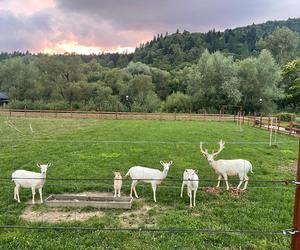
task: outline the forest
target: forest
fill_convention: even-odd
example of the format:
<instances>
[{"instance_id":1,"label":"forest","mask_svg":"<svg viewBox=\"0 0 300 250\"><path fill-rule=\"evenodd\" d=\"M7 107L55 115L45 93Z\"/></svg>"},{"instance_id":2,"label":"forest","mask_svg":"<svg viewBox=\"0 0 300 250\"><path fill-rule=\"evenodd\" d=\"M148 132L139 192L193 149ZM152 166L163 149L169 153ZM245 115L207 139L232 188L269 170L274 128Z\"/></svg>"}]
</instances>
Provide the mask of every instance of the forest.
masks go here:
<instances>
[{"instance_id":1,"label":"forest","mask_svg":"<svg viewBox=\"0 0 300 250\"><path fill-rule=\"evenodd\" d=\"M86 55L68 54L57 55L35 54L28 52L0 53L0 92L6 92L10 97L9 108L17 108L71 110L124 111L147 112L180 112L213 113L218 112L223 105L230 107L228 112L233 112L233 107L242 106L246 112L268 113L280 111L295 112L300 112L300 19L289 19L285 21L271 21L261 24L254 24L244 27L233 29L228 29L223 32L212 30L206 33L192 33L178 30L173 34L158 34L150 41L137 47L135 52L130 54L111 53Z\"/></svg>"}]
</instances>

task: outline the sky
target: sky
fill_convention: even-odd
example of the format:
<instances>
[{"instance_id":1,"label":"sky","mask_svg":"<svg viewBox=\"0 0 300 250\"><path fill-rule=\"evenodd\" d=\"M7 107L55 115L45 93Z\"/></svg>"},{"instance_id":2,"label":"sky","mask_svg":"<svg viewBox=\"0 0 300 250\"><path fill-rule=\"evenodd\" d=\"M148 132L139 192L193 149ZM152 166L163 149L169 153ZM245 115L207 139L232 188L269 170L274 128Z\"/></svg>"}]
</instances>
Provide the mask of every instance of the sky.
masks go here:
<instances>
[{"instance_id":1,"label":"sky","mask_svg":"<svg viewBox=\"0 0 300 250\"><path fill-rule=\"evenodd\" d=\"M214 28L220 30L265 22L269 20L281 20L300 17L300 0L14 0L13 0L0 0L0 52L24 51L50 53L57 53L74 52L80 54L86 54L108 52L131 52L142 43L151 40L157 33L174 33L178 27L180 31L187 30L191 32L206 32Z\"/></svg>"}]
</instances>

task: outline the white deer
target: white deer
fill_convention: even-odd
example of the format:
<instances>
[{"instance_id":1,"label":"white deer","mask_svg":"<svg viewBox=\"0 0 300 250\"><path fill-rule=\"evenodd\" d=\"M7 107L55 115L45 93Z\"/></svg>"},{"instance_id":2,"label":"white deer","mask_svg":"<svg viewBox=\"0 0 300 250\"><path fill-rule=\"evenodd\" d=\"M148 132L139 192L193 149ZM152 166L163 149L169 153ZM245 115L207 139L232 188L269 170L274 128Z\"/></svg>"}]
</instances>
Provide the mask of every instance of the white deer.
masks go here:
<instances>
[{"instance_id":1,"label":"white deer","mask_svg":"<svg viewBox=\"0 0 300 250\"><path fill-rule=\"evenodd\" d=\"M219 159L221 160L216 160L214 159L224 148L225 143L221 139L219 143L219 149L215 154L214 151L210 154L209 154L207 149L203 150L202 146L202 142L200 142L200 149L202 153L207 159L209 164L215 171L218 175L218 182L216 187L220 187L220 182L222 178L223 177L226 183L227 190L229 190L228 177L229 176L234 176L238 175L240 180L239 185L238 183L237 189L239 189L244 181L245 181L244 187L243 190L246 190L249 179L247 175L249 171L252 173L252 164L248 161L243 159L225 160Z\"/></svg>"},{"instance_id":2,"label":"white deer","mask_svg":"<svg viewBox=\"0 0 300 250\"><path fill-rule=\"evenodd\" d=\"M190 198L190 207L195 207L196 195L199 183L199 178L196 171L192 169L185 169L184 173L183 174L183 180L181 190L181 199L183 196L183 191L185 184L187 187L187 193ZM194 198L193 195L193 190L194 192ZM193 198L193 203L192 201Z\"/></svg>"},{"instance_id":3,"label":"white deer","mask_svg":"<svg viewBox=\"0 0 300 250\"><path fill-rule=\"evenodd\" d=\"M40 200L42 204L43 202L42 193L42 189L45 183L47 170L51 165L51 163L47 164L37 164L41 171L41 173L39 173L23 170L16 170L16 171L12 173L12 179L15 183L14 194L14 199L18 201L20 204L19 192L19 188L22 187L27 188L31 188L32 190L32 204L35 204L35 190L38 189L40 196Z\"/></svg>"},{"instance_id":4,"label":"white deer","mask_svg":"<svg viewBox=\"0 0 300 250\"><path fill-rule=\"evenodd\" d=\"M153 194L154 201L156 202L156 191L157 185L159 185L166 177L168 173L169 169L173 162L172 161L165 163L161 160L160 163L163 167L163 171L161 171L157 169L147 168L148 167L135 166L130 168L125 176L125 177L129 175L131 176L132 182L131 186L130 197L132 197L132 193L134 190L135 198L140 198L138 196L135 188L139 180L140 181L147 183L151 183Z\"/></svg>"}]
</instances>

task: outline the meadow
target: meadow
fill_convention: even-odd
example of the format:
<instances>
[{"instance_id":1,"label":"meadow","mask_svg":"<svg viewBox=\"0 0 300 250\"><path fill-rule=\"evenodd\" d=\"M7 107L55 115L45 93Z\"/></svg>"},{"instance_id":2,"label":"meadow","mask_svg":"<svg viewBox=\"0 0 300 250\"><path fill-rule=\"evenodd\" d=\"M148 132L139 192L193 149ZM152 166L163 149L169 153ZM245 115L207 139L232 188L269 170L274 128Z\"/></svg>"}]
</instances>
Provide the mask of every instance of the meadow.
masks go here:
<instances>
[{"instance_id":1,"label":"meadow","mask_svg":"<svg viewBox=\"0 0 300 250\"><path fill-rule=\"evenodd\" d=\"M232 122L162 121L107 120L85 119L8 118L18 131L7 124L7 118L0 116L0 225L14 225L34 227L50 226L59 227L135 228L167 229L172 228L226 230L260 230L266 232L271 232L292 227L295 186L274 182L258 182L262 180L293 180L295 176L295 165L298 149L298 140L290 136L277 134L277 145L269 147L269 132L264 130L244 125L241 130ZM289 249L291 236L279 234L204 233L196 232L152 232L108 231L0 229L0 249L171 249ZM43 194L45 198L51 194L68 193L78 193L86 191L113 192L113 171L118 170L125 174L131 166L139 165L161 169L160 160L174 162L165 181L157 189L157 204L152 201L152 191L149 184L138 184L137 189L141 199L134 201L132 211L103 209L100 216L94 216L85 221L79 220L50 223L49 221L30 222L19 216L29 207L24 203L31 199L31 190L20 189L21 204L13 200L13 183L9 179L13 170L20 169L39 171L35 164L51 162ZM238 197L233 197L227 192L222 181L222 193L218 195L205 192L205 187L216 186L217 176L200 152L199 142L203 141L205 147L211 150L218 150L217 142L221 139L225 140L226 144L218 159L244 158L252 162L254 174L249 174L250 180L247 192ZM185 191L184 198L180 198L181 178L185 168L197 169L200 177L200 187L195 208L189 208L189 200ZM31 209L46 214L50 210L44 205L36 205ZM123 181L123 194L128 195L130 190L130 179ZM76 214L98 211L92 208L76 209L62 210L64 211L76 210ZM229 182L234 186L238 184L237 178L230 177ZM61 178L84 180L56 180Z\"/></svg>"}]
</instances>

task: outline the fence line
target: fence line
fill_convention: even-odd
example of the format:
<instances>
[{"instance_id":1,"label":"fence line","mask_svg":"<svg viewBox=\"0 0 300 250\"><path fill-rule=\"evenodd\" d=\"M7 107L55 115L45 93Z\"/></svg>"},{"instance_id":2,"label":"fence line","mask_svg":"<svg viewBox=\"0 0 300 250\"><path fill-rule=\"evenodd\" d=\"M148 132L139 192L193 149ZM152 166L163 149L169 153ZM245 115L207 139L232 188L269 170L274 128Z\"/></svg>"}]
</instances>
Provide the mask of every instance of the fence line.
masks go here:
<instances>
[{"instance_id":1,"label":"fence line","mask_svg":"<svg viewBox=\"0 0 300 250\"><path fill-rule=\"evenodd\" d=\"M260 116L256 116L256 114L246 116L244 111L233 115L224 114L221 112L217 114L176 113L148 113L126 112L105 112L83 111L45 110L10 109L0 109L0 116L13 117L47 118L60 118L83 119L99 119L134 120L164 120L195 121L231 121L243 124L252 125L252 126L270 130L271 129L275 129L279 132L297 136L300 136L300 124L291 120L290 122L280 121L280 115L276 115L279 119L277 119L277 123L271 128L271 116L266 117Z\"/></svg>"},{"instance_id":2,"label":"fence line","mask_svg":"<svg viewBox=\"0 0 300 250\"><path fill-rule=\"evenodd\" d=\"M75 231L93 231L126 232L153 232L164 233L162 232L171 233L202 233L225 234L232 233L247 234L251 234L272 235L277 234L286 235L290 235L296 233L294 229L289 229L267 230L252 230L230 229L226 229L220 230L201 228L142 228L144 227L136 228L112 228L90 227L59 227L41 226L35 227L31 226L9 225L0 225L0 229L11 229L34 230L39 230L43 231L48 230L52 230Z\"/></svg>"}]
</instances>

